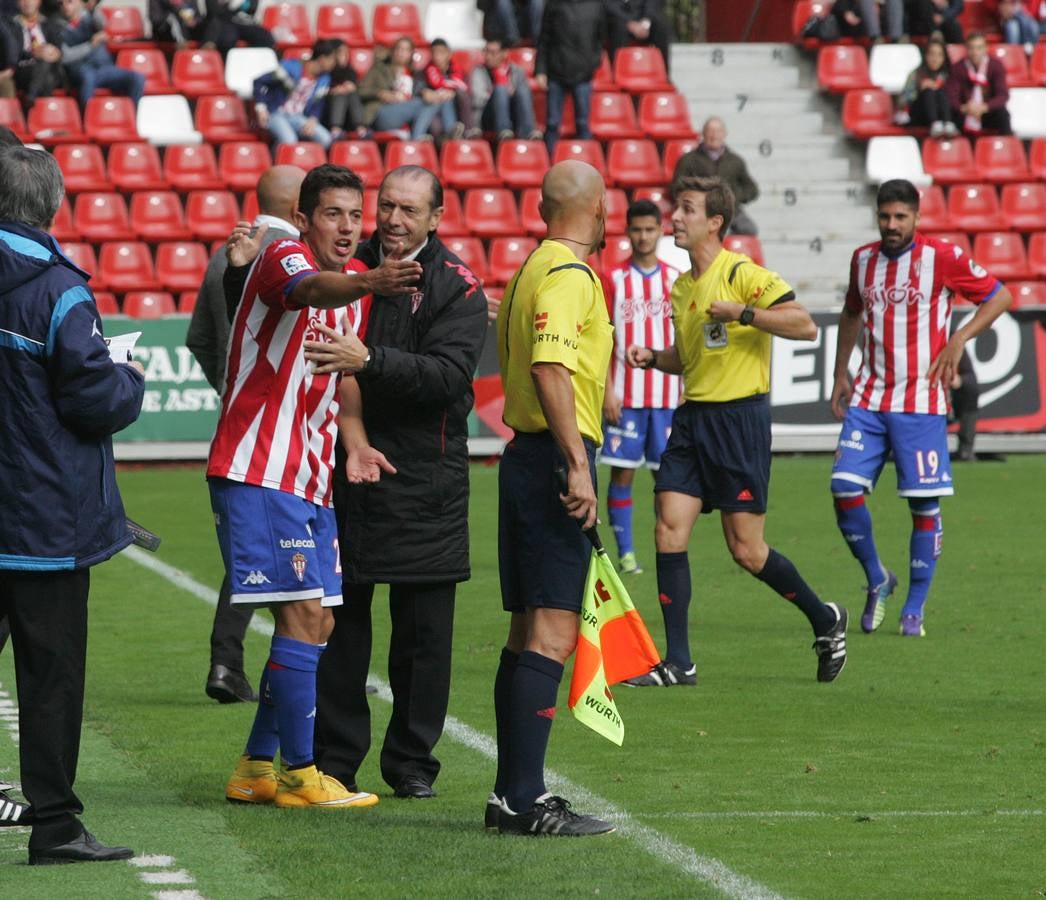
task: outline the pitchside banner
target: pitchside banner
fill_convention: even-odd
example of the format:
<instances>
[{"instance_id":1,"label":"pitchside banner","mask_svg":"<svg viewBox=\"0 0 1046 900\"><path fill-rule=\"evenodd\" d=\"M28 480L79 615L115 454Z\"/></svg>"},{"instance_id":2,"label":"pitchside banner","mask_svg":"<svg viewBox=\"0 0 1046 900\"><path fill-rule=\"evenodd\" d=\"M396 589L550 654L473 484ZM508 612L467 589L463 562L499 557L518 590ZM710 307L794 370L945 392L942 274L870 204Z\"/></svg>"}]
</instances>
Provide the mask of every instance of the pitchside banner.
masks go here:
<instances>
[{"instance_id":1,"label":"pitchside banner","mask_svg":"<svg viewBox=\"0 0 1046 900\"><path fill-rule=\"evenodd\" d=\"M189 317L172 316L154 320L105 317L106 334L143 331L133 354L146 370L146 390L142 414L136 423L115 437L120 442L209 442L218 418L219 401L184 342ZM1002 432L1046 432L1046 310L1028 310L1005 314L971 346L972 360L981 389L979 430ZM831 311L812 314L820 330L815 342L774 341L771 395L775 432L795 435L832 433L838 427L829 410L838 316ZM490 328L475 381L476 407L471 420L471 437L508 437L501 419L503 404L493 326ZM954 320L959 325L973 312L971 306L958 306Z\"/></svg>"}]
</instances>

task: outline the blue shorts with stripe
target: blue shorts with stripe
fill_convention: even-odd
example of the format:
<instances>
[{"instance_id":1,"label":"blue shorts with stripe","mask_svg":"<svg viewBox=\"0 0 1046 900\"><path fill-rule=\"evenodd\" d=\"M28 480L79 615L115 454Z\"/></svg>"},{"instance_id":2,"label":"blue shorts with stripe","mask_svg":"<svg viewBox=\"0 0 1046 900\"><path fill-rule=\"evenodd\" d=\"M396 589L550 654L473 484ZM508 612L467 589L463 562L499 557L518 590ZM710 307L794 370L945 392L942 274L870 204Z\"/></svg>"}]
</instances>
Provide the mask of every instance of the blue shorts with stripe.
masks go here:
<instances>
[{"instance_id":1,"label":"blue shorts with stripe","mask_svg":"<svg viewBox=\"0 0 1046 900\"><path fill-rule=\"evenodd\" d=\"M658 470L671 430L674 409L650 408L630 408L622 410L618 425L604 425L604 442L599 455L600 462L619 468L638 468L644 463L653 470Z\"/></svg>"}]
</instances>

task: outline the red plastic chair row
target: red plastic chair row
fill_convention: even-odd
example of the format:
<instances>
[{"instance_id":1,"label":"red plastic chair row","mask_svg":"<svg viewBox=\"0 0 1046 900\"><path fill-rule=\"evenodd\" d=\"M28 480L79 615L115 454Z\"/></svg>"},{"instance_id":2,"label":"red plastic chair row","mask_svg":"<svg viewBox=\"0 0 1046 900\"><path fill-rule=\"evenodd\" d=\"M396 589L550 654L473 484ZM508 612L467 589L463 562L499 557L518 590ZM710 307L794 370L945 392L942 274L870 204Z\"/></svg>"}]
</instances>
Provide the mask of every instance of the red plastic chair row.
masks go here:
<instances>
[{"instance_id":1,"label":"red plastic chair row","mask_svg":"<svg viewBox=\"0 0 1046 900\"><path fill-rule=\"evenodd\" d=\"M952 232L934 232L933 236L947 240L960 246L993 276L1002 280L1046 280L1046 231L1038 231L1029 235L1026 249L1022 235L1011 231L997 231L976 233L972 246L964 231Z\"/></svg>"},{"instance_id":2,"label":"red plastic chair row","mask_svg":"<svg viewBox=\"0 0 1046 900\"><path fill-rule=\"evenodd\" d=\"M922 146L923 169L933 177L935 182L946 184L974 181L984 181L1000 183L1026 181L1032 176L1022 142L1016 136L986 136L978 138L975 147L965 136L955 138L925 141Z\"/></svg>"},{"instance_id":3,"label":"red plastic chair row","mask_svg":"<svg viewBox=\"0 0 1046 900\"><path fill-rule=\"evenodd\" d=\"M920 216L920 228L925 231L947 231L982 232L1008 230L1017 231L1034 231L1046 227L1046 184L1038 182L1008 184L1002 187L1001 198L993 184L971 184L955 185L950 188L946 200L941 186L933 185L921 189Z\"/></svg>"},{"instance_id":4,"label":"red plastic chair row","mask_svg":"<svg viewBox=\"0 0 1046 900\"><path fill-rule=\"evenodd\" d=\"M212 241L225 239L239 219L240 211L234 194L225 190L194 190L189 193L184 206L179 195L172 191L154 191L142 190L131 195L130 209L121 193L85 191L76 197L72 215L72 228L78 237L95 242L141 239L152 242L187 240Z\"/></svg>"},{"instance_id":5,"label":"red plastic chair row","mask_svg":"<svg viewBox=\"0 0 1046 900\"><path fill-rule=\"evenodd\" d=\"M155 260L147 243L138 241L115 241L102 243L97 256L92 244L72 241L63 244L63 250L69 259L91 276L90 283L92 290L119 293L162 290L184 292L198 290L209 256L205 247L198 243L172 242L158 244Z\"/></svg>"}]
</instances>

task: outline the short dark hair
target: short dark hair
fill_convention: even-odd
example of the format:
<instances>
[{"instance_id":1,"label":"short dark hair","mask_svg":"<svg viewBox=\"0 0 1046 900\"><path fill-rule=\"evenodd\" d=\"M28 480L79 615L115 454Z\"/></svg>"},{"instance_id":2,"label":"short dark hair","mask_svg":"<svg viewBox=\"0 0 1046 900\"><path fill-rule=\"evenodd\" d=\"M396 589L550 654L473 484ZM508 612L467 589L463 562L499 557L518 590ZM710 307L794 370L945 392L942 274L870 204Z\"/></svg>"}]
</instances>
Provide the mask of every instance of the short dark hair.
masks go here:
<instances>
[{"instance_id":1,"label":"short dark hair","mask_svg":"<svg viewBox=\"0 0 1046 900\"><path fill-rule=\"evenodd\" d=\"M362 179L356 173L345 167L327 163L316 167L307 173L301 184L298 203L298 209L307 219L311 219L313 213L319 204L321 192L330 189L344 189L358 191L362 196L364 189Z\"/></svg>"},{"instance_id":2,"label":"short dark hair","mask_svg":"<svg viewBox=\"0 0 1046 900\"><path fill-rule=\"evenodd\" d=\"M732 189L718 177L682 176L673 181L671 188L672 197L677 198L683 192L691 191L703 194L705 198L705 213L708 218L718 215L723 219L718 233L720 240L725 236L735 214L736 203Z\"/></svg>"},{"instance_id":3,"label":"short dark hair","mask_svg":"<svg viewBox=\"0 0 1046 900\"><path fill-rule=\"evenodd\" d=\"M388 171L383 178L378 193L383 189L386 182L389 178L402 176L413 177L427 176L430 180L431 196L431 205L433 210L444 206L444 190L439 178L431 171L421 166L415 165L404 165Z\"/></svg>"},{"instance_id":4,"label":"short dark hair","mask_svg":"<svg viewBox=\"0 0 1046 900\"><path fill-rule=\"evenodd\" d=\"M974 31L967 34L964 43L967 44L973 40L978 39L987 41L986 35L980 31Z\"/></svg>"},{"instance_id":5,"label":"short dark hair","mask_svg":"<svg viewBox=\"0 0 1046 900\"><path fill-rule=\"evenodd\" d=\"M648 199L640 199L631 203L627 210L626 217L627 225L630 227L634 219L642 217L654 217L660 224L662 217L661 209L652 201Z\"/></svg>"},{"instance_id":6,"label":"short dark hair","mask_svg":"<svg viewBox=\"0 0 1046 900\"><path fill-rule=\"evenodd\" d=\"M449 46L446 40L441 38L436 38L431 41L430 45L430 49L440 46L445 48L449 50Z\"/></svg>"},{"instance_id":7,"label":"short dark hair","mask_svg":"<svg viewBox=\"0 0 1046 900\"><path fill-rule=\"evenodd\" d=\"M892 202L901 202L909 206L913 211L918 212L920 203L919 193L914 184L905 179L893 179L882 182L877 193L877 208Z\"/></svg>"},{"instance_id":8,"label":"short dark hair","mask_svg":"<svg viewBox=\"0 0 1046 900\"><path fill-rule=\"evenodd\" d=\"M312 48L310 58L314 59L335 54L344 42L340 39L334 38L323 38L316 41Z\"/></svg>"}]
</instances>

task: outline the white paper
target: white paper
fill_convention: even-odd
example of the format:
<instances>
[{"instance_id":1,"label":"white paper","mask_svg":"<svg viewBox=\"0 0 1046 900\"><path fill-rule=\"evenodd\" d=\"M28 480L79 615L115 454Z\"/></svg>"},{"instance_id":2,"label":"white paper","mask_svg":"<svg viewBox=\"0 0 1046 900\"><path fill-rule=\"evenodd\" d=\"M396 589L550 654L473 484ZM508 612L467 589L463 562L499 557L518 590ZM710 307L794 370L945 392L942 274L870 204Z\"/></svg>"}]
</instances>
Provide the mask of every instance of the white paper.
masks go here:
<instances>
[{"instance_id":1,"label":"white paper","mask_svg":"<svg viewBox=\"0 0 1046 900\"><path fill-rule=\"evenodd\" d=\"M132 352L142 332L138 331L104 338L109 350L111 359L116 362L121 363L129 363L132 359Z\"/></svg>"}]
</instances>

